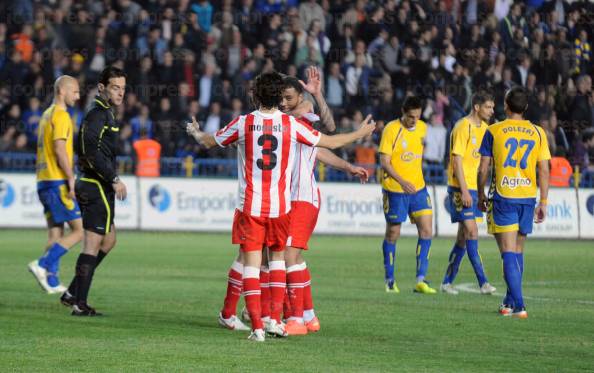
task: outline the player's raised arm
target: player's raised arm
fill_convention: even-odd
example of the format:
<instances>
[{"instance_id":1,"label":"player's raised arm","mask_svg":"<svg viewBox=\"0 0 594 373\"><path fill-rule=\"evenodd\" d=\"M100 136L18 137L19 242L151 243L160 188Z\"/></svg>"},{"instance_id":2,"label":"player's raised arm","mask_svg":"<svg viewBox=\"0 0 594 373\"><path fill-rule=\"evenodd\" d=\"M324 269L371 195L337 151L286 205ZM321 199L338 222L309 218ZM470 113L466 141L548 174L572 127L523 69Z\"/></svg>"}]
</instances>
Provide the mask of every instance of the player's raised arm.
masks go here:
<instances>
[{"instance_id":1,"label":"player's raised arm","mask_svg":"<svg viewBox=\"0 0 594 373\"><path fill-rule=\"evenodd\" d=\"M319 141L316 146L330 149L334 149L342 147L372 134L376 127L376 123L369 114L361 124L359 129L355 131L345 134L331 135L331 136L322 134Z\"/></svg>"},{"instance_id":2,"label":"player's raised arm","mask_svg":"<svg viewBox=\"0 0 594 373\"><path fill-rule=\"evenodd\" d=\"M319 148L317 154L316 159L325 164L334 168L342 171L348 173L353 176L359 177L361 183L366 183L369 176L367 170L361 167L355 166L343 159L337 156L329 150L324 148Z\"/></svg>"},{"instance_id":3,"label":"player's raised arm","mask_svg":"<svg viewBox=\"0 0 594 373\"><path fill-rule=\"evenodd\" d=\"M192 136L197 142L208 149L214 147L217 143L214 136L206 133L200 130L200 127L194 116L192 116L192 122L188 122L186 126L186 130L188 134Z\"/></svg>"},{"instance_id":4,"label":"player's raised arm","mask_svg":"<svg viewBox=\"0 0 594 373\"><path fill-rule=\"evenodd\" d=\"M299 81L305 91L306 91L312 95L316 101L319 107L321 121L329 132L334 132L336 129L336 125L331 111L328 106L322 93L322 87L319 69L314 66L310 66L307 70L307 84L300 80Z\"/></svg>"}]
</instances>

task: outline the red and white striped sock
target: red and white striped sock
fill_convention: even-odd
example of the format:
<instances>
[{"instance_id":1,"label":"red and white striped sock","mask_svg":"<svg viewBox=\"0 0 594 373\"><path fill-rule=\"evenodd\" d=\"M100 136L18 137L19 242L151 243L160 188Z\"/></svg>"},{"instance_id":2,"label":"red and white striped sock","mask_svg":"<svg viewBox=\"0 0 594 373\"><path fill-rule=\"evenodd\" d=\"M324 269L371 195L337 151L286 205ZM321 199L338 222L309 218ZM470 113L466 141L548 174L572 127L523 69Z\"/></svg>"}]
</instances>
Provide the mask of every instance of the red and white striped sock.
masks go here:
<instances>
[{"instance_id":1,"label":"red and white striped sock","mask_svg":"<svg viewBox=\"0 0 594 373\"><path fill-rule=\"evenodd\" d=\"M288 292L286 289L283 303L283 318L287 320L292 316L292 310Z\"/></svg>"},{"instance_id":2,"label":"red and white striped sock","mask_svg":"<svg viewBox=\"0 0 594 373\"><path fill-rule=\"evenodd\" d=\"M307 322L312 320L315 316L313 309L314 308L311 289L311 276L308 268L305 262L301 264L303 276L303 284L304 282L303 296L304 320Z\"/></svg>"},{"instance_id":3,"label":"red and white striped sock","mask_svg":"<svg viewBox=\"0 0 594 373\"><path fill-rule=\"evenodd\" d=\"M237 304L240 298L242 291L243 264L236 261L234 261L231 266L228 273L228 280L226 296L224 302L224 306L221 312L223 318L227 319L236 314Z\"/></svg>"},{"instance_id":4,"label":"red and white striped sock","mask_svg":"<svg viewBox=\"0 0 594 373\"><path fill-rule=\"evenodd\" d=\"M260 298L261 294L260 287L260 280L259 275L260 269L256 267L244 266L243 277L243 293L247 309L250 316L252 328L253 330L258 329L263 329L263 323L261 319L261 311Z\"/></svg>"},{"instance_id":5,"label":"red and white striped sock","mask_svg":"<svg viewBox=\"0 0 594 373\"><path fill-rule=\"evenodd\" d=\"M270 286L269 281L270 275L268 266L261 266L260 274L261 300L261 316L263 319L270 318L271 308Z\"/></svg>"},{"instance_id":6,"label":"red and white striped sock","mask_svg":"<svg viewBox=\"0 0 594 373\"><path fill-rule=\"evenodd\" d=\"M271 318L280 323L280 317L283 310L283 304L286 286L286 269L284 260L278 261L269 261L270 277L271 310Z\"/></svg>"},{"instance_id":7,"label":"red and white striped sock","mask_svg":"<svg viewBox=\"0 0 594 373\"><path fill-rule=\"evenodd\" d=\"M298 321L299 322L303 322L303 316L304 304L303 300L304 288L304 283L303 278L304 274L301 265L293 265L287 268L287 285L292 313L289 319Z\"/></svg>"}]
</instances>

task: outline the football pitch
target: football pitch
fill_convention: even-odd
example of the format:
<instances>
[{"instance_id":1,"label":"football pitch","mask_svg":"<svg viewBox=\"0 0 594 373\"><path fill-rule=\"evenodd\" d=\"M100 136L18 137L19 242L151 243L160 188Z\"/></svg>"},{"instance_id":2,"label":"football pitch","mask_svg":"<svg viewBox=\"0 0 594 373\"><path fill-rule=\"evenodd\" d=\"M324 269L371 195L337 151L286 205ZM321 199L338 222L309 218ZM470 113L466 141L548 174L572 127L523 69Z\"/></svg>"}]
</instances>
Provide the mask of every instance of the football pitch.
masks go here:
<instances>
[{"instance_id":1,"label":"football pitch","mask_svg":"<svg viewBox=\"0 0 594 373\"><path fill-rule=\"evenodd\" d=\"M46 236L43 230L0 230L0 371L55 372L152 372L227 371L280 372L392 372L415 371L452 372L467 371L594 371L594 241L528 240L524 284L529 320L519 320L500 317L496 312L501 296L485 296L470 292L478 289L469 261L464 259L456 283L464 289L458 296L413 294L416 240L408 238L400 240L397 251L397 280L401 294L388 294L384 292L381 237L318 236L313 238L306 259L311 270L315 308L322 327L320 333L285 339L268 338L264 344L247 341L247 332L233 332L218 327L217 318L225 293L227 270L236 253L227 234L119 232L118 244L96 273L88 302L106 315L96 318L74 318L58 300L58 296L44 294L26 269L27 263L40 254ZM490 281L500 293L504 290L500 259L493 239L481 239L480 249ZM428 278L436 288L443 277L452 240L435 239L432 247ZM62 280L68 283L79 251L78 246L62 260Z\"/></svg>"}]
</instances>

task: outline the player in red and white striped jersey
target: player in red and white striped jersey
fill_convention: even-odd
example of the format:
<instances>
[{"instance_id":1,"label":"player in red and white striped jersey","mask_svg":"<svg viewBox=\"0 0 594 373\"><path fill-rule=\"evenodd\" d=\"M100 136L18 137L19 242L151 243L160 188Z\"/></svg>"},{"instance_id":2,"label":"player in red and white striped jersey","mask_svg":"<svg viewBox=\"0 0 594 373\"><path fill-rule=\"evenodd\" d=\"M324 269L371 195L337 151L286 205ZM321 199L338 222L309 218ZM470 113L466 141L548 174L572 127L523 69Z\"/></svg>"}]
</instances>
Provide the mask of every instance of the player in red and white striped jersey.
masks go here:
<instances>
[{"instance_id":1,"label":"player in red and white striped jersey","mask_svg":"<svg viewBox=\"0 0 594 373\"><path fill-rule=\"evenodd\" d=\"M285 258L287 269L287 284L291 306L291 313L286 326L287 332L291 335L300 335L318 331L320 327L319 321L314 312L311 291L311 276L301 252L308 249L308 242L316 225L320 206L320 193L315 176L315 170L316 160L360 178L362 182L367 182L368 174L364 168L354 166L326 149L320 149L303 144L298 144L296 162L293 170L291 192L292 206L290 214L291 223ZM307 69L307 84L292 77L285 77L285 84L281 109L285 112L299 118L312 127L320 121L320 117L313 113L313 105L302 96L304 90L311 94L317 102L324 127L329 131L334 131L336 127L331 113L326 103L321 90L320 70L312 66Z\"/></svg>"},{"instance_id":2,"label":"player in red and white striped jersey","mask_svg":"<svg viewBox=\"0 0 594 373\"><path fill-rule=\"evenodd\" d=\"M266 246L271 250L270 273L270 282L283 285L271 289L271 322L265 326L268 333L283 336L287 335L280 320L286 280L284 251L289 232L289 212L291 208L291 178L297 143L332 148L344 146L368 135L376 128L369 115L359 129L351 133L332 136L325 136L302 122L278 110L282 98L283 78L276 72L262 74L254 80L253 97L259 109L247 115L238 117L214 135L207 134L201 131L195 119L187 125L187 131L200 143L208 148L218 145L224 148L236 142L238 149L239 205L235 213L232 236L232 242L239 245L244 257L242 280L243 291L252 326L251 340L264 341L264 327L261 316L259 275L262 256L262 247Z\"/></svg>"}]
</instances>

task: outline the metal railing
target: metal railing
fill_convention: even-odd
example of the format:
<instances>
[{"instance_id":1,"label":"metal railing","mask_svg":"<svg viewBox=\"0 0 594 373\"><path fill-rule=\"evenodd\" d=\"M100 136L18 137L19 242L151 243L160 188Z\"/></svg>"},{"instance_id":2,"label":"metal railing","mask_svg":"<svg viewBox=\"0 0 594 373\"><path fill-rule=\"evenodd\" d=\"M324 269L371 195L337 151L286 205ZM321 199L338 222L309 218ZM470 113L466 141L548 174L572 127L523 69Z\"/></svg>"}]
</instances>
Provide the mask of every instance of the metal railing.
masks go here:
<instances>
[{"instance_id":1,"label":"metal railing","mask_svg":"<svg viewBox=\"0 0 594 373\"><path fill-rule=\"evenodd\" d=\"M224 178L237 178L237 159L201 158L188 157L184 158L164 157L161 161L161 176L178 177L201 177ZM0 172L14 172L31 173L35 172L35 154L27 153L6 153L0 153ZM319 164L315 171L317 179L321 181L338 182L358 182L359 180L341 171ZM423 168L423 172L427 185L447 185L447 173L442 165L426 164ZM118 173L122 175L134 173L134 159L129 156L118 156L117 161ZM594 188L594 172L589 171L574 174L579 180L579 187ZM380 166L361 165L371 171L370 182L378 182L382 178ZM574 185L574 176L570 185Z\"/></svg>"}]
</instances>

